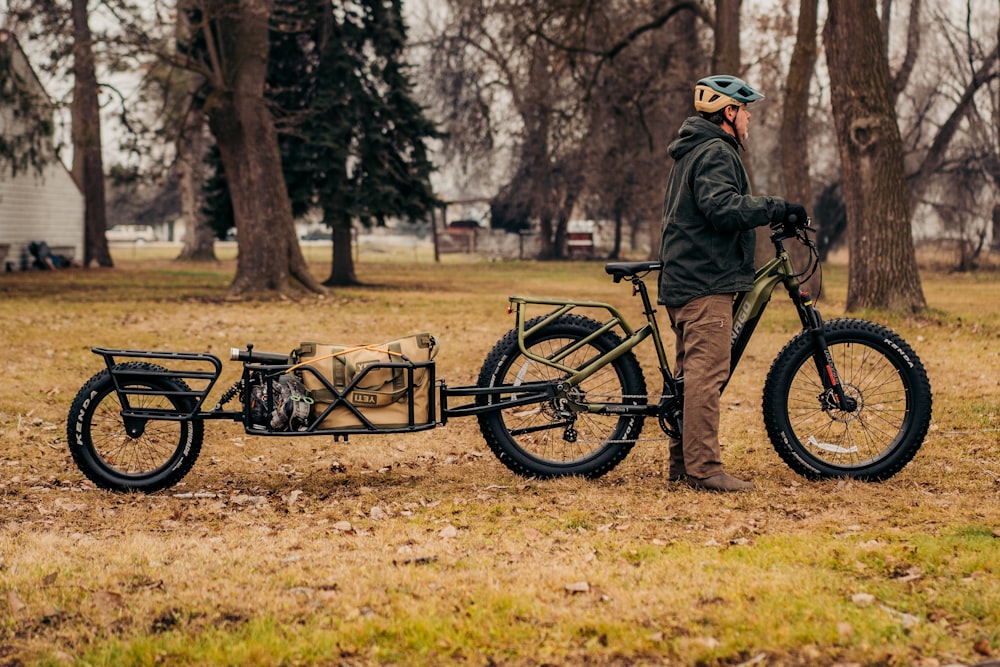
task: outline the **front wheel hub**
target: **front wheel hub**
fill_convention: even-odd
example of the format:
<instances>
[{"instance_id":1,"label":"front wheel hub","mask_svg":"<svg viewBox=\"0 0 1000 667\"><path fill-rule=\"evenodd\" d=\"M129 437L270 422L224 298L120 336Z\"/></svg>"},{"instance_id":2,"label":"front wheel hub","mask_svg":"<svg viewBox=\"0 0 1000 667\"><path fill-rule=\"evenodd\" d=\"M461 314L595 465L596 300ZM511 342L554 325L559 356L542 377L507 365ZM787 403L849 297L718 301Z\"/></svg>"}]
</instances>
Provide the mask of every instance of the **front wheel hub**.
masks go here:
<instances>
[{"instance_id":1,"label":"front wheel hub","mask_svg":"<svg viewBox=\"0 0 1000 667\"><path fill-rule=\"evenodd\" d=\"M842 406L839 401L836 394L832 389L825 392L819 398L823 410L835 421L846 423L856 420L864 405L863 396L856 386L848 384L843 386L845 400Z\"/></svg>"}]
</instances>

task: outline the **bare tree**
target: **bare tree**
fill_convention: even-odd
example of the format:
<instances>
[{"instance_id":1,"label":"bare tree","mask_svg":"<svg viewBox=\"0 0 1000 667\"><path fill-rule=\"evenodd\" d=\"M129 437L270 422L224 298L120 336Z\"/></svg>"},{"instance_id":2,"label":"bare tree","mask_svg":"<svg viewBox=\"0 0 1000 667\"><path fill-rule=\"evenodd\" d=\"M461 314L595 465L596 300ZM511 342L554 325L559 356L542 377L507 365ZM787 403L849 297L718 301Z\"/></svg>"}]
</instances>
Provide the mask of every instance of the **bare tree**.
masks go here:
<instances>
[{"instance_id":1,"label":"bare tree","mask_svg":"<svg viewBox=\"0 0 1000 667\"><path fill-rule=\"evenodd\" d=\"M231 195L239 243L236 274L229 290L230 295L255 297L287 293L290 289L290 279L294 278L310 291L324 293L325 289L310 273L296 238L289 198L283 179L276 130L264 96L269 42L268 24L272 7L269 0L204 0L202 22L196 26L205 36L207 67L203 72L210 89L205 104L210 129L216 139Z\"/></svg>"},{"instance_id":2,"label":"bare tree","mask_svg":"<svg viewBox=\"0 0 1000 667\"><path fill-rule=\"evenodd\" d=\"M184 71L180 77L183 81L181 96L184 100L183 111L178 120L179 130L174 140L176 147L176 170L178 174L181 205L181 216L184 222L185 232L182 250L177 259L193 261L214 261L216 257L214 247L216 235L202 210L204 183L208 176L205 160L210 144L205 116L200 107L198 92L204 82L202 76L194 72ZM175 28L180 43L189 43L192 37L189 20L191 0L182 0ZM169 97L171 93L164 90L163 97Z\"/></svg>"},{"instance_id":3,"label":"bare tree","mask_svg":"<svg viewBox=\"0 0 1000 667\"><path fill-rule=\"evenodd\" d=\"M608 259L618 258L625 244L627 231L630 250L635 251L643 233L647 233L651 258L658 256L663 189L670 162L667 147L684 119L692 110L692 83L705 60L705 53L699 41L700 18L690 11L681 11L659 30L640 37L633 47L622 51L604 66L593 95L584 162L588 166L584 209L588 217L613 221L613 240Z\"/></svg>"},{"instance_id":4,"label":"bare tree","mask_svg":"<svg viewBox=\"0 0 1000 667\"><path fill-rule=\"evenodd\" d=\"M783 113L780 132L781 157L786 199L803 203L809 210L813 209L810 175L809 146L809 90L817 58L817 26L818 0L800 0L795 44L789 65L785 84ZM789 249L798 265L806 260L805 248L797 245ZM819 287L818 275L808 287L813 291Z\"/></svg>"},{"instance_id":5,"label":"bare tree","mask_svg":"<svg viewBox=\"0 0 1000 667\"><path fill-rule=\"evenodd\" d=\"M726 74L739 75L742 71L740 34L741 30L741 10L742 0L715 0L716 13L714 31L714 48L712 60L712 74Z\"/></svg>"},{"instance_id":6,"label":"bare tree","mask_svg":"<svg viewBox=\"0 0 1000 667\"><path fill-rule=\"evenodd\" d=\"M208 223L205 215L201 209L203 198L202 188L207 175L207 166L204 161L209 142L203 116L195 113L188 116L189 121L178 140L176 168L178 174L181 205L181 214L185 227L185 233L182 250L177 259L192 261L214 261L216 257L214 249L216 234Z\"/></svg>"},{"instance_id":7,"label":"bare tree","mask_svg":"<svg viewBox=\"0 0 1000 667\"><path fill-rule=\"evenodd\" d=\"M960 81L965 79L946 119L937 128L929 145L922 149L923 156L916 171L908 176L911 200L915 203L920 201L932 182L944 170L949 148L968 122L974 110L977 93L985 86L1000 77L998 66L998 45L994 44L992 50L986 52L978 45L974 44L971 35L967 32L963 37L966 46L951 41L950 51L955 63L965 64L964 71L951 73L948 79ZM925 127L931 124L931 119L926 116L920 118L920 134L927 134ZM914 12L919 2L914 0ZM914 29L911 28L911 41Z\"/></svg>"},{"instance_id":8,"label":"bare tree","mask_svg":"<svg viewBox=\"0 0 1000 667\"><path fill-rule=\"evenodd\" d=\"M623 201L606 192L616 179L590 176L593 172L629 162L639 166L647 157L632 160L637 151L649 151L649 140L640 136L654 128L654 141L669 141L668 131L640 115L652 107L648 92L664 89L667 47L644 40L664 40L669 23L691 14L706 22L710 18L700 3L683 1L663 3L629 0L598 3L582 0L546 4L530 1L450 0L451 23L438 39L431 58L439 95L447 102L439 112L449 135L448 149L465 156L495 153L498 148L511 144L509 176L493 203L493 223L515 230L535 223L540 233L543 256L560 257L564 251L562 241L568 217L578 204L624 219ZM615 67L645 45L650 55L640 67ZM689 58L680 50L697 42L697 31L690 31L676 47L673 58ZM681 82L685 92L673 109L689 110L691 80ZM613 147L596 137L614 135L632 122L632 132L617 135L624 141ZM627 112L628 116L611 121L609 114ZM622 92L631 86L633 98L627 101ZM667 165L660 163L653 173L665 173ZM611 72L626 79L613 82ZM646 204L643 215L648 216L652 207Z\"/></svg>"},{"instance_id":9,"label":"bare tree","mask_svg":"<svg viewBox=\"0 0 1000 667\"><path fill-rule=\"evenodd\" d=\"M74 92L72 134L74 148L73 174L82 187L85 200L85 222L84 267L94 262L103 267L113 266L105 235L107 220L101 134L100 111L98 100L96 75L86 0L72 0Z\"/></svg>"},{"instance_id":10,"label":"bare tree","mask_svg":"<svg viewBox=\"0 0 1000 667\"><path fill-rule=\"evenodd\" d=\"M989 172L996 188L1000 191L1000 93L999 91L994 101L994 110L993 117L995 125L995 132L996 141L993 143L997 150L993 160L990 161ZM994 204L991 214L992 222L992 249L1000 252L1000 201ZM1000 20L998 20L996 37L997 35L997 40L998 48L1000 48Z\"/></svg>"},{"instance_id":11,"label":"bare tree","mask_svg":"<svg viewBox=\"0 0 1000 667\"><path fill-rule=\"evenodd\" d=\"M892 101L892 86L885 46L874 5L866 0L829 0L829 14L824 32L824 41L831 78L831 99L839 146L850 237L849 279L847 309L879 308L908 313L919 312L926 307L917 267L910 220L909 197L904 176L902 145Z\"/></svg>"}]
</instances>

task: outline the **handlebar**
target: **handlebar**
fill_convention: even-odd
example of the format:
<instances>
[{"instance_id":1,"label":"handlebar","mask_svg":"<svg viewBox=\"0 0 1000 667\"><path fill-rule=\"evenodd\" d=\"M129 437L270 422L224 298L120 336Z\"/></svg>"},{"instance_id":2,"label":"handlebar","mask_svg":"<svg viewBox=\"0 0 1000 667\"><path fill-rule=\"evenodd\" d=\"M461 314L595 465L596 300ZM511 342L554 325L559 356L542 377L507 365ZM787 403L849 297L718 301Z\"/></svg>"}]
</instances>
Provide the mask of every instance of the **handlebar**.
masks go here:
<instances>
[{"instance_id":1,"label":"handlebar","mask_svg":"<svg viewBox=\"0 0 1000 667\"><path fill-rule=\"evenodd\" d=\"M287 354L264 352L258 352L253 349L253 344L247 344L246 349L235 348L231 348L230 355L230 360L234 361L251 362L257 362L275 364L287 364L289 359Z\"/></svg>"}]
</instances>

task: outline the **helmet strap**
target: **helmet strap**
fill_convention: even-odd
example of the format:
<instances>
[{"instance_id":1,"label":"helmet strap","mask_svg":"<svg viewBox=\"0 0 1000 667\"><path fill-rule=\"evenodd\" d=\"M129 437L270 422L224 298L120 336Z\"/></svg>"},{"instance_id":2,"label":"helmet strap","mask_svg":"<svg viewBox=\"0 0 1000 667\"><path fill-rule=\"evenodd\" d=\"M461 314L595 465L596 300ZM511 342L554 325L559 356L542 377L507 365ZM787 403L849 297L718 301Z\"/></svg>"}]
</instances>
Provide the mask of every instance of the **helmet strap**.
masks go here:
<instances>
[{"instance_id":1,"label":"helmet strap","mask_svg":"<svg viewBox=\"0 0 1000 667\"><path fill-rule=\"evenodd\" d=\"M727 114L724 112L723 116L725 124L726 122L732 130L732 135L740 149L746 152L746 148L742 143L740 139L738 131L735 125L735 115L733 120L729 119ZM738 109L737 112L738 115Z\"/></svg>"}]
</instances>

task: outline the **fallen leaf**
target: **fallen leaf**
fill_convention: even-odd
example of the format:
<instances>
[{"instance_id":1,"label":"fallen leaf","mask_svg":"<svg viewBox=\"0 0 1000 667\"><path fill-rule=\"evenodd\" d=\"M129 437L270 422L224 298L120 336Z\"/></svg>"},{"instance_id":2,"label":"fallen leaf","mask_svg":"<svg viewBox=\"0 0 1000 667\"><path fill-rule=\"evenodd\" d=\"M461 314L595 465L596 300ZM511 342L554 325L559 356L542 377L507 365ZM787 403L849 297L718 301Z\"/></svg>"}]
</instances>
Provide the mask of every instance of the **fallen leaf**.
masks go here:
<instances>
[{"instance_id":1,"label":"fallen leaf","mask_svg":"<svg viewBox=\"0 0 1000 667\"><path fill-rule=\"evenodd\" d=\"M42 582L46 586L50 586L54 584L58 576L58 572L53 572L44 576Z\"/></svg>"},{"instance_id":2,"label":"fallen leaf","mask_svg":"<svg viewBox=\"0 0 1000 667\"><path fill-rule=\"evenodd\" d=\"M12 614L13 615L17 614L24 610L27 606L20 598L14 590L9 591L7 596L8 600L8 605Z\"/></svg>"},{"instance_id":3,"label":"fallen leaf","mask_svg":"<svg viewBox=\"0 0 1000 667\"><path fill-rule=\"evenodd\" d=\"M885 605L880 605L881 609L890 615L902 624L904 628L910 628L920 623L920 618L911 614L910 614L893 609Z\"/></svg>"},{"instance_id":4,"label":"fallen leaf","mask_svg":"<svg viewBox=\"0 0 1000 667\"><path fill-rule=\"evenodd\" d=\"M866 607L872 605L875 601L875 596L868 593L856 593L851 598L853 603L860 607Z\"/></svg>"},{"instance_id":5,"label":"fallen leaf","mask_svg":"<svg viewBox=\"0 0 1000 667\"><path fill-rule=\"evenodd\" d=\"M115 592L102 590L94 593L92 597L95 605L106 610L114 610L123 606L123 598L121 594Z\"/></svg>"},{"instance_id":6,"label":"fallen leaf","mask_svg":"<svg viewBox=\"0 0 1000 667\"><path fill-rule=\"evenodd\" d=\"M916 566L911 566L905 573L895 578L896 581L903 582L915 581L922 577L922 571L920 567Z\"/></svg>"}]
</instances>

